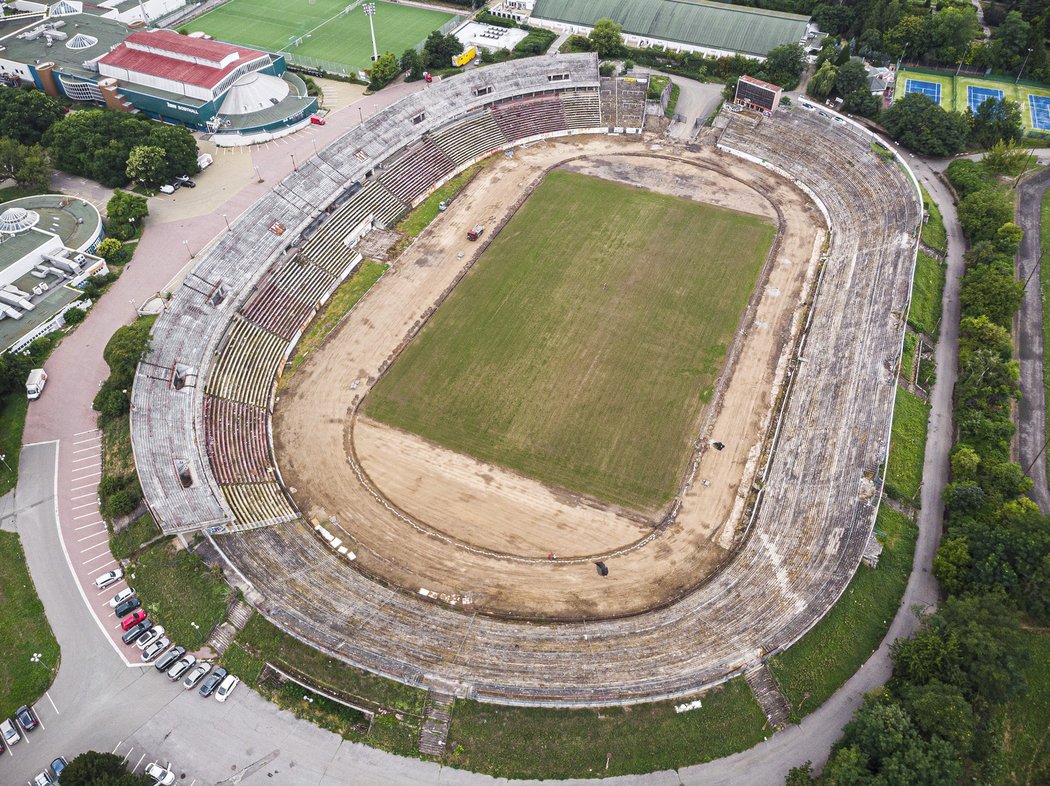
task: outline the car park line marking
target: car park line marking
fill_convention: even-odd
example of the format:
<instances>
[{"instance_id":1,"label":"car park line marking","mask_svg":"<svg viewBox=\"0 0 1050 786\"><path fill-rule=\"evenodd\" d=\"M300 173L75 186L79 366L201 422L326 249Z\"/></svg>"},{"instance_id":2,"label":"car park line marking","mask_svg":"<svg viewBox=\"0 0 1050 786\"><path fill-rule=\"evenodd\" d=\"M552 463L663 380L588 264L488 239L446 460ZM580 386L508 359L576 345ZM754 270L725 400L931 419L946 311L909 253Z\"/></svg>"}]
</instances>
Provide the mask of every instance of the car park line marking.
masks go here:
<instances>
[{"instance_id":1,"label":"car park line marking","mask_svg":"<svg viewBox=\"0 0 1050 786\"><path fill-rule=\"evenodd\" d=\"M73 510L81 509L82 508L94 506L98 506L97 500L86 503L82 503L71 508Z\"/></svg>"},{"instance_id":2,"label":"car park line marking","mask_svg":"<svg viewBox=\"0 0 1050 786\"><path fill-rule=\"evenodd\" d=\"M90 512L78 515L73 517L74 520L77 520L89 517L99 515L95 512ZM89 505L93 503L86 504Z\"/></svg>"},{"instance_id":3,"label":"car park line marking","mask_svg":"<svg viewBox=\"0 0 1050 786\"><path fill-rule=\"evenodd\" d=\"M111 753L115 755L117 750L123 742L123 740L122 740L117 743Z\"/></svg>"},{"instance_id":4,"label":"car park line marking","mask_svg":"<svg viewBox=\"0 0 1050 786\"><path fill-rule=\"evenodd\" d=\"M87 449L93 451L92 455L83 456L81 457L72 459L72 463L76 464L79 463L89 461L98 461L101 466L101 455L92 449ZM75 468L74 471L77 471L83 468Z\"/></svg>"},{"instance_id":5,"label":"car park line marking","mask_svg":"<svg viewBox=\"0 0 1050 786\"><path fill-rule=\"evenodd\" d=\"M89 527L102 525L104 528L104 523L100 521L96 522L93 522L86 524L80 526L75 529L76 532Z\"/></svg>"},{"instance_id":6,"label":"car park line marking","mask_svg":"<svg viewBox=\"0 0 1050 786\"><path fill-rule=\"evenodd\" d=\"M96 443L95 447L98 447L101 441L99 437L92 437L90 438L83 439L72 442L75 445L79 445L92 442Z\"/></svg>"},{"instance_id":7,"label":"car park line marking","mask_svg":"<svg viewBox=\"0 0 1050 786\"><path fill-rule=\"evenodd\" d=\"M141 754L140 758L136 764L132 769L133 773L137 771L139 766L140 766L146 755L144 752L143 754Z\"/></svg>"},{"instance_id":8,"label":"car park line marking","mask_svg":"<svg viewBox=\"0 0 1050 786\"><path fill-rule=\"evenodd\" d=\"M86 541L92 538L98 537L99 535L108 534L108 530L104 528L98 532L90 534L78 539L78 543Z\"/></svg>"},{"instance_id":9,"label":"car park line marking","mask_svg":"<svg viewBox=\"0 0 1050 786\"><path fill-rule=\"evenodd\" d=\"M99 431L97 428L82 431L74 434L73 436L81 436L85 434L95 433Z\"/></svg>"},{"instance_id":10,"label":"car park line marking","mask_svg":"<svg viewBox=\"0 0 1050 786\"><path fill-rule=\"evenodd\" d=\"M70 491L76 491L87 488L94 488L95 491L83 494L70 496L72 501L89 497L93 497L97 499L97 491L98 483L90 483L87 484L71 488Z\"/></svg>"},{"instance_id":11,"label":"car park line marking","mask_svg":"<svg viewBox=\"0 0 1050 786\"><path fill-rule=\"evenodd\" d=\"M93 562L98 559L105 557L110 557L110 562L100 567L108 567L111 565L117 565L117 563L107 551L106 553L93 557L82 564L86 565ZM96 571L100 568L95 568Z\"/></svg>"},{"instance_id":12,"label":"car park line marking","mask_svg":"<svg viewBox=\"0 0 1050 786\"><path fill-rule=\"evenodd\" d=\"M79 453L92 452L96 452L96 448L101 447L98 445L94 445L96 446L91 446L83 448L78 449L71 452L75 455Z\"/></svg>"},{"instance_id":13,"label":"car park line marking","mask_svg":"<svg viewBox=\"0 0 1050 786\"><path fill-rule=\"evenodd\" d=\"M56 714L57 715L61 715L57 708L52 698L49 693L49 691L45 691L45 694L47 697Z\"/></svg>"},{"instance_id":14,"label":"car park line marking","mask_svg":"<svg viewBox=\"0 0 1050 786\"><path fill-rule=\"evenodd\" d=\"M72 480L76 481L80 480L84 480L91 477L101 475L101 470L99 469L77 477L73 477ZM72 472L80 472L80 469L76 469Z\"/></svg>"},{"instance_id":15,"label":"car park line marking","mask_svg":"<svg viewBox=\"0 0 1050 786\"><path fill-rule=\"evenodd\" d=\"M108 546L108 542L104 542L92 545L80 550L79 554L84 554L90 551L92 551L102 546Z\"/></svg>"},{"instance_id":16,"label":"car park line marking","mask_svg":"<svg viewBox=\"0 0 1050 786\"><path fill-rule=\"evenodd\" d=\"M38 722L40 726L41 730L46 730L46 726L45 726L40 718L39 714L36 711L34 705L34 713L37 717Z\"/></svg>"}]
</instances>

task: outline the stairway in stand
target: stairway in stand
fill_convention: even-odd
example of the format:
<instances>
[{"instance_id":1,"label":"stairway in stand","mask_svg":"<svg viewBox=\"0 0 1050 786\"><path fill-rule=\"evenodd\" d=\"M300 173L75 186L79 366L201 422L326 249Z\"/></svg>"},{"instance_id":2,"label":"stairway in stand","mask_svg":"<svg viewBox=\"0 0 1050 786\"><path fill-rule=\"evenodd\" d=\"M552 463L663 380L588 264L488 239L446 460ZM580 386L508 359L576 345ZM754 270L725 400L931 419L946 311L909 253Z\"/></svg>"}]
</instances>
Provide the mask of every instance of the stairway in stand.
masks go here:
<instances>
[{"instance_id":1,"label":"stairway in stand","mask_svg":"<svg viewBox=\"0 0 1050 786\"><path fill-rule=\"evenodd\" d=\"M446 742L453 706L455 700L454 696L430 690L427 696L423 723L420 730L419 749L423 754L439 758L444 755Z\"/></svg>"}]
</instances>

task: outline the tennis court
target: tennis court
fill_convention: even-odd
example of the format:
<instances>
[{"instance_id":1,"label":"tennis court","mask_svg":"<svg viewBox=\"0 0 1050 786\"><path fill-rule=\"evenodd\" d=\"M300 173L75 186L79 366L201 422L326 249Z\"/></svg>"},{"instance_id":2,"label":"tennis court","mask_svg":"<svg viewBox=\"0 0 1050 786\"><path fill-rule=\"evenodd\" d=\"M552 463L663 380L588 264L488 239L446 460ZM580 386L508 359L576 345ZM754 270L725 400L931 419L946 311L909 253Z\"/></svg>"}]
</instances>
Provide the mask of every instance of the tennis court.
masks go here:
<instances>
[{"instance_id":1,"label":"tennis court","mask_svg":"<svg viewBox=\"0 0 1050 786\"><path fill-rule=\"evenodd\" d=\"M1004 97L1004 91L997 89L967 85L967 104L969 109L972 113L976 114L981 104L988 99L994 99L998 101L1002 101Z\"/></svg>"},{"instance_id":2,"label":"tennis court","mask_svg":"<svg viewBox=\"0 0 1050 786\"><path fill-rule=\"evenodd\" d=\"M1030 93L1028 96L1031 119L1031 124L1034 130L1046 131L1050 130L1050 97L1041 96Z\"/></svg>"},{"instance_id":3,"label":"tennis court","mask_svg":"<svg viewBox=\"0 0 1050 786\"><path fill-rule=\"evenodd\" d=\"M941 100L941 86L939 83L913 79L910 78L906 80L905 94L916 93L921 93L926 95L939 105Z\"/></svg>"},{"instance_id":4,"label":"tennis court","mask_svg":"<svg viewBox=\"0 0 1050 786\"><path fill-rule=\"evenodd\" d=\"M368 19L360 1L336 0L230 0L187 24L190 31L202 31L219 40L287 54L289 63L312 59L329 62L345 73L370 67L372 50ZM454 14L376 0L374 23L379 54L389 51L399 56L407 49L420 43L433 31L455 18Z\"/></svg>"}]
</instances>

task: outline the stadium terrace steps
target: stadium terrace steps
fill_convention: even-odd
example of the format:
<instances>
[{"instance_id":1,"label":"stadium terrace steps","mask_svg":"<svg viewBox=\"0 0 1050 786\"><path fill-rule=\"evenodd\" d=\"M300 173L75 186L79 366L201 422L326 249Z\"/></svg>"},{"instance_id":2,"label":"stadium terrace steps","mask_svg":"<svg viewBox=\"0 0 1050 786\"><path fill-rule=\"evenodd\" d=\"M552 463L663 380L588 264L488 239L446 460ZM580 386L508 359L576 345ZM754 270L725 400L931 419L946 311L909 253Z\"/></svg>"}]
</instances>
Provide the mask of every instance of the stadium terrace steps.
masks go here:
<instances>
[{"instance_id":1,"label":"stadium terrace steps","mask_svg":"<svg viewBox=\"0 0 1050 786\"><path fill-rule=\"evenodd\" d=\"M466 163L506 144L507 140L490 111L486 110L437 131L431 137L432 143L439 148L458 166Z\"/></svg>"},{"instance_id":2,"label":"stadium terrace steps","mask_svg":"<svg viewBox=\"0 0 1050 786\"><path fill-rule=\"evenodd\" d=\"M267 440L267 411L261 408L212 396L204 396L204 440L208 458L217 482L222 485L229 484L273 481L274 475Z\"/></svg>"},{"instance_id":3,"label":"stadium terrace steps","mask_svg":"<svg viewBox=\"0 0 1050 786\"><path fill-rule=\"evenodd\" d=\"M571 129L584 129L597 128L602 125L601 110L598 92L592 90L565 91L560 96L567 127Z\"/></svg>"},{"instance_id":4,"label":"stadium terrace steps","mask_svg":"<svg viewBox=\"0 0 1050 786\"><path fill-rule=\"evenodd\" d=\"M205 392L211 395L268 409L273 382L287 349L287 342L280 337L245 320L238 315L234 320L221 350L217 353Z\"/></svg>"},{"instance_id":5,"label":"stadium terrace steps","mask_svg":"<svg viewBox=\"0 0 1050 786\"><path fill-rule=\"evenodd\" d=\"M240 312L245 319L289 341L313 313L319 300L337 282L332 273L308 262L300 257L296 257L285 265L260 287Z\"/></svg>"},{"instance_id":6,"label":"stadium terrace steps","mask_svg":"<svg viewBox=\"0 0 1050 786\"><path fill-rule=\"evenodd\" d=\"M425 706L423 723L420 728L419 749L421 753L435 757L442 757L445 751L448 732L455 699L450 695L430 690L427 694Z\"/></svg>"},{"instance_id":7,"label":"stadium terrace steps","mask_svg":"<svg viewBox=\"0 0 1050 786\"><path fill-rule=\"evenodd\" d=\"M779 730L788 724L790 716L790 707L780 690L768 667L764 664L746 672L745 678L764 713L770 726L774 730Z\"/></svg>"},{"instance_id":8,"label":"stadium terrace steps","mask_svg":"<svg viewBox=\"0 0 1050 786\"><path fill-rule=\"evenodd\" d=\"M242 531L253 526L268 526L294 519L297 515L289 503L279 485L274 482L222 486L222 492L234 515L237 523L229 531Z\"/></svg>"},{"instance_id":9,"label":"stadium terrace steps","mask_svg":"<svg viewBox=\"0 0 1050 786\"><path fill-rule=\"evenodd\" d=\"M493 116L506 138L511 141L567 130L567 126L561 102L557 96L541 96L541 97L513 100L495 106L492 110Z\"/></svg>"},{"instance_id":10,"label":"stadium terrace steps","mask_svg":"<svg viewBox=\"0 0 1050 786\"><path fill-rule=\"evenodd\" d=\"M403 202L410 204L420 195L426 192L430 186L451 173L455 167L454 163L442 150L427 141L423 141L414 145L395 161L386 165L379 179L390 192Z\"/></svg>"},{"instance_id":11,"label":"stadium terrace steps","mask_svg":"<svg viewBox=\"0 0 1050 786\"><path fill-rule=\"evenodd\" d=\"M302 255L318 266L334 274L345 267L356 253L344 244L345 238L370 216L374 216L377 223L389 227L405 210L407 206L380 183L373 180L358 191L328 219L320 229L302 248Z\"/></svg>"}]
</instances>

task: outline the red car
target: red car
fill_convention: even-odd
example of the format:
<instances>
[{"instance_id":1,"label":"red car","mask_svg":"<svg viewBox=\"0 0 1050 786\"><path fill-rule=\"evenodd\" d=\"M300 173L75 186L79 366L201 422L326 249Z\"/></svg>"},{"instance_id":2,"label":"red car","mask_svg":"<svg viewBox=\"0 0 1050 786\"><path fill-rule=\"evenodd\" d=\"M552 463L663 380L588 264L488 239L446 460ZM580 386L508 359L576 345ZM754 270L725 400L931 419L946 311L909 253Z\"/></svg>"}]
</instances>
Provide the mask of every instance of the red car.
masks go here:
<instances>
[{"instance_id":1,"label":"red car","mask_svg":"<svg viewBox=\"0 0 1050 786\"><path fill-rule=\"evenodd\" d=\"M326 124L326 121L318 115L312 115L310 118L310 122L313 124L323 126Z\"/></svg>"},{"instance_id":2,"label":"red car","mask_svg":"<svg viewBox=\"0 0 1050 786\"><path fill-rule=\"evenodd\" d=\"M124 618L121 623L121 630L126 631L146 619L147 615L146 611L142 609L138 609L133 613Z\"/></svg>"}]
</instances>

